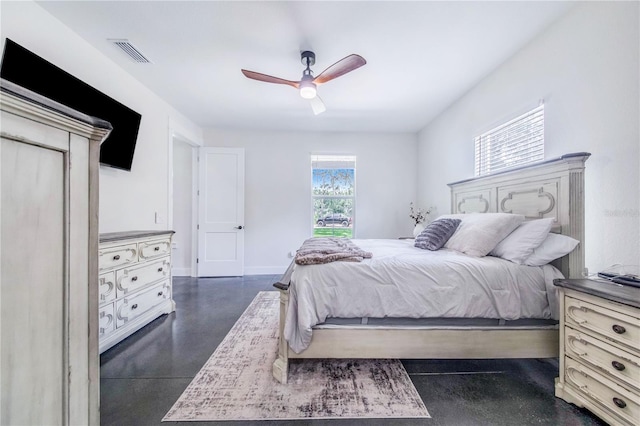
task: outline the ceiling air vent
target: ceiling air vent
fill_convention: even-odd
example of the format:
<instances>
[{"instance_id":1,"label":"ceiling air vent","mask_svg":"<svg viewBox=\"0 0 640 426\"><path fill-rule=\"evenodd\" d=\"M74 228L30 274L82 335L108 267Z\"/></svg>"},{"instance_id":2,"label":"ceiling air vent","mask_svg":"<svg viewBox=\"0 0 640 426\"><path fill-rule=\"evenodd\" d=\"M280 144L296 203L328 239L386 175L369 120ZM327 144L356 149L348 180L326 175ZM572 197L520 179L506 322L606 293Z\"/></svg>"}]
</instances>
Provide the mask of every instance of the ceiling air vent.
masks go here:
<instances>
[{"instance_id":1,"label":"ceiling air vent","mask_svg":"<svg viewBox=\"0 0 640 426\"><path fill-rule=\"evenodd\" d=\"M141 63L151 63L151 61L147 58L134 46L126 39L109 39L109 41L119 48L136 62Z\"/></svg>"}]
</instances>

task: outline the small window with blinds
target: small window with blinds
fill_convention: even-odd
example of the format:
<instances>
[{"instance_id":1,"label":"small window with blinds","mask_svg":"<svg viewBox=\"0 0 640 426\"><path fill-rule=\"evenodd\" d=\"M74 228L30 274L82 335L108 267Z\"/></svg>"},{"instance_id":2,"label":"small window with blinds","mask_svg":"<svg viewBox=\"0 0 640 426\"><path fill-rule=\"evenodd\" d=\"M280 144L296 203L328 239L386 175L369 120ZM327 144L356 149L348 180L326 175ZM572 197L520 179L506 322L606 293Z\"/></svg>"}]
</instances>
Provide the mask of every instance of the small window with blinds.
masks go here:
<instances>
[{"instance_id":1,"label":"small window with blinds","mask_svg":"<svg viewBox=\"0 0 640 426\"><path fill-rule=\"evenodd\" d=\"M311 183L313 206L313 215L312 236L317 237L336 237L353 238L355 197L355 181L356 157L351 155L311 155L312 179Z\"/></svg>"},{"instance_id":2,"label":"small window with blinds","mask_svg":"<svg viewBox=\"0 0 640 426\"><path fill-rule=\"evenodd\" d=\"M481 176L539 161L544 160L544 104L475 138L475 176Z\"/></svg>"}]
</instances>

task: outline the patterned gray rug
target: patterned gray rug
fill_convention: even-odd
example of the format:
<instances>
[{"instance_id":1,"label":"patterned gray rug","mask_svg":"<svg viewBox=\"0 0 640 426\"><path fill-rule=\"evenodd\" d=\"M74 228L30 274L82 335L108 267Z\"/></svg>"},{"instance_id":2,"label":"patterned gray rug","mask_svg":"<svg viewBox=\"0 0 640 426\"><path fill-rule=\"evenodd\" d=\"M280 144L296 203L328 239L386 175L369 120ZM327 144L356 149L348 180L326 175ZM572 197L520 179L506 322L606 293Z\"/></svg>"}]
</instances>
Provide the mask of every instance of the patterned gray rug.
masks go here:
<instances>
[{"instance_id":1,"label":"patterned gray rug","mask_svg":"<svg viewBox=\"0 0 640 426\"><path fill-rule=\"evenodd\" d=\"M295 360L290 363L289 382L286 386L279 383L272 377L271 366L276 357L278 333L279 292L260 292L236 323L228 334L162 421L284 420L319 418L429 418L429 414L401 362L397 360Z\"/></svg>"}]
</instances>

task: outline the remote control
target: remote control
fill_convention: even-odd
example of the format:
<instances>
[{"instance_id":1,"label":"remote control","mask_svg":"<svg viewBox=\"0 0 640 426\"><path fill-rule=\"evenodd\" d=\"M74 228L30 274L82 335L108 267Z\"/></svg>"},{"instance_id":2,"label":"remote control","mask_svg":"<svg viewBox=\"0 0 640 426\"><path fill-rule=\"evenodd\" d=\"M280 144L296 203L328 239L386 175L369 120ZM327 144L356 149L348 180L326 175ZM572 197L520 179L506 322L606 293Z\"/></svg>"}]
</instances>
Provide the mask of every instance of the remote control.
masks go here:
<instances>
[{"instance_id":1,"label":"remote control","mask_svg":"<svg viewBox=\"0 0 640 426\"><path fill-rule=\"evenodd\" d=\"M600 277L618 284L628 285L638 287L640 287L640 277L633 275L629 274L625 275L614 274L606 272L599 272L598 275Z\"/></svg>"}]
</instances>

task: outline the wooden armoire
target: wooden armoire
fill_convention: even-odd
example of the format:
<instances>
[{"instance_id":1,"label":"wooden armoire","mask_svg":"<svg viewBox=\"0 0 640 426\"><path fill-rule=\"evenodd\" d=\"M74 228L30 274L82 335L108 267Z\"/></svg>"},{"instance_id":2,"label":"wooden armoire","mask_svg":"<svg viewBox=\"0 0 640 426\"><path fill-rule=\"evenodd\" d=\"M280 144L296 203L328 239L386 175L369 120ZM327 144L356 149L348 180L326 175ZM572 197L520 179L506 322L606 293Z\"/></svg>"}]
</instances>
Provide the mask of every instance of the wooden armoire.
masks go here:
<instances>
[{"instance_id":1,"label":"wooden armoire","mask_svg":"<svg viewBox=\"0 0 640 426\"><path fill-rule=\"evenodd\" d=\"M0 425L86 425L99 423L98 297L97 292L98 260L98 192L99 148L111 129L109 123L77 112L3 80L0 84L1 121L0 176L0 238L0 309Z\"/></svg>"}]
</instances>

